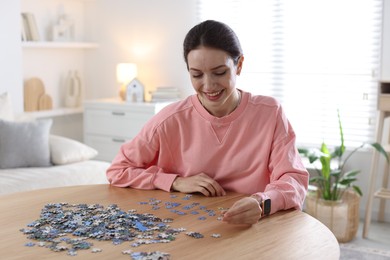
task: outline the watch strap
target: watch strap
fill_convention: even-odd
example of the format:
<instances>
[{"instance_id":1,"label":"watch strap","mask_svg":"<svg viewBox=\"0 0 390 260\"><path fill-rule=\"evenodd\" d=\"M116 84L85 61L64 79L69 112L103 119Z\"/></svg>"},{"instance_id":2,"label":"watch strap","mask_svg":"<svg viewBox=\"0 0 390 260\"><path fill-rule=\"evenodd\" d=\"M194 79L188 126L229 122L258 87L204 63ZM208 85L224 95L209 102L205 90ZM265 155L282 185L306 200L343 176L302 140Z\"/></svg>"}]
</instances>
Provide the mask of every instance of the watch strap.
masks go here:
<instances>
[{"instance_id":1,"label":"watch strap","mask_svg":"<svg viewBox=\"0 0 390 260\"><path fill-rule=\"evenodd\" d=\"M261 194L264 196L260 196L259 194L254 194L250 196L254 198L258 201L258 202L262 210L262 212L261 216L268 216L270 214L271 210L271 199L267 196L265 194Z\"/></svg>"}]
</instances>

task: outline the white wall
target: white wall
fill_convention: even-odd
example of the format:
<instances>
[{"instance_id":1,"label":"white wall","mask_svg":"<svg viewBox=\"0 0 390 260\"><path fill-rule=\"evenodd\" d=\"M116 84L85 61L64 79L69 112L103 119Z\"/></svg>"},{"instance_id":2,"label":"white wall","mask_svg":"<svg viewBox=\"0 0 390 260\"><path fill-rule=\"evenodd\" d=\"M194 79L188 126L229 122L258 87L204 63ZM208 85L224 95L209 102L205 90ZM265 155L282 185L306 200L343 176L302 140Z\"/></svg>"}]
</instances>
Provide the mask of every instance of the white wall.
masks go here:
<instances>
[{"instance_id":1,"label":"white wall","mask_svg":"<svg viewBox=\"0 0 390 260\"><path fill-rule=\"evenodd\" d=\"M92 1L88 8L87 24L89 28L94 28L86 38L95 40L100 44L99 49L88 53L87 79L91 79L86 84L94 87L89 89L85 96L92 98L97 98L118 95L119 85L115 76L116 65L121 62L129 62L136 63L138 67L138 78L144 85L147 93L159 86L176 86L180 88L184 97L192 93L192 89L182 56L182 43L186 33L195 23L195 0L188 1L176 0L145 0L141 1L133 0L116 0L112 1L102 0Z\"/></svg>"},{"instance_id":2,"label":"white wall","mask_svg":"<svg viewBox=\"0 0 390 260\"><path fill-rule=\"evenodd\" d=\"M0 85L0 93L7 92L10 94L14 108L19 110L23 107L22 68L21 60L22 54L20 46L20 32L18 28L20 28L20 22L21 22L19 13L20 7L20 2L12 0L2 0L0 3L0 77L1 82Z\"/></svg>"}]
</instances>

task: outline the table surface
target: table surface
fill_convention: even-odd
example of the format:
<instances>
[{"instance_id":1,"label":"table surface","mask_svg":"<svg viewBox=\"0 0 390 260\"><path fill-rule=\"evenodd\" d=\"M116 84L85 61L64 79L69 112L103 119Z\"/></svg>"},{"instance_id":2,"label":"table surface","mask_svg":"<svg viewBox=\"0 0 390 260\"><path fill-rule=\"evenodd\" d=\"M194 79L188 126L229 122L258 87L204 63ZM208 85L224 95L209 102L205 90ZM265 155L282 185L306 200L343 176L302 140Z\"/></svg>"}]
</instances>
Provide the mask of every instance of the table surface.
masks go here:
<instances>
[{"instance_id":1,"label":"table surface","mask_svg":"<svg viewBox=\"0 0 390 260\"><path fill-rule=\"evenodd\" d=\"M110 241L100 241L87 239L103 251L99 253L93 253L89 250L78 250L74 259L129 259L129 255L124 255L121 251L130 249L134 252L146 252L157 251L169 253L172 259L325 259L339 259L340 253L339 244L331 232L322 223L305 213L296 210L282 211L265 218L258 223L249 227L241 225L230 225L218 219L221 209L230 207L233 203L243 196L235 193L229 193L225 196L208 198L200 195L194 195L185 201L185 194L180 193L169 193L157 190L150 191L125 188L119 188L108 185L89 185L39 190L12 194L0 196L0 250L2 259L41 259L58 258L70 259L66 252L54 252L47 248L38 246L30 247L24 246L28 242L38 242L29 239L20 230L39 217L41 210L46 204L64 202L72 204L84 203L89 204L100 204L106 207L111 204L116 204L124 211L136 209L138 213L150 213L161 218L172 218L173 222L168 224L173 228L185 227L185 231L176 236L175 240L169 243L163 243L144 245L137 247L130 246L134 241L127 241L116 246ZM216 212L216 216L210 216L198 209L199 215L190 214L190 210L182 210L183 206L194 202ZM176 202L181 204L177 209L188 214L180 215L166 208L165 202ZM161 200L160 209L154 210L151 205L140 202L148 202L151 198ZM205 238L198 239L187 236L185 232L200 232ZM215 234L220 234L221 238L215 238L210 235ZM206 216L205 220L200 220L199 216ZM173 198L172 194L178 197Z\"/></svg>"}]
</instances>

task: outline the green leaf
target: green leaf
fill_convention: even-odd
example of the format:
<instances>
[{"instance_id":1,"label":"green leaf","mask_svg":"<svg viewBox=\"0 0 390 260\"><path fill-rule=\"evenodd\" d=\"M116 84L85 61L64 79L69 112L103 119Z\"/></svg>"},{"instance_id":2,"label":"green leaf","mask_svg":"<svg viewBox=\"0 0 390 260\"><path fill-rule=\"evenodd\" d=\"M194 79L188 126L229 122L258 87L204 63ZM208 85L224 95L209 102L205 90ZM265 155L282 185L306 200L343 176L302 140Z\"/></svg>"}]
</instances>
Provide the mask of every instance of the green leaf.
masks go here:
<instances>
[{"instance_id":1,"label":"green leaf","mask_svg":"<svg viewBox=\"0 0 390 260\"><path fill-rule=\"evenodd\" d=\"M308 155L309 151L307 148L298 148L299 155L300 154L301 154L305 156L306 157Z\"/></svg>"},{"instance_id":2,"label":"green leaf","mask_svg":"<svg viewBox=\"0 0 390 260\"><path fill-rule=\"evenodd\" d=\"M360 174L360 170L352 170L348 172L347 171L344 175L344 179L346 177L353 177L357 175L359 172Z\"/></svg>"},{"instance_id":3,"label":"green leaf","mask_svg":"<svg viewBox=\"0 0 390 260\"><path fill-rule=\"evenodd\" d=\"M363 195L363 194L360 188L359 187L354 185L355 186L352 186L355 191L361 196Z\"/></svg>"},{"instance_id":4,"label":"green leaf","mask_svg":"<svg viewBox=\"0 0 390 260\"><path fill-rule=\"evenodd\" d=\"M352 183L358 180L356 179L358 178L343 178L343 179L339 181L339 184L347 186L350 186L351 184Z\"/></svg>"},{"instance_id":5,"label":"green leaf","mask_svg":"<svg viewBox=\"0 0 390 260\"><path fill-rule=\"evenodd\" d=\"M320 159L322 167L322 174L325 179L329 179L330 175L330 171L331 171L330 167L330 163L331 159L329 155L329 151L325 143L323 142L321 147L321 151L324 155L321 156Z\"/></svg>"},{"instance_id":6,"label":"green leaf","mask_svg":"<svg viewBox=\"0 0 390 260\"><path fill-rule=\"evenodd\" d=\"M389 159L388 154L384 149L381 144L377 143L371 143L370 145L376 149L376 151L377 151L385 157L387 161L387 163L389 163Z\"/></svg>"},{"instance_id":7,"label":"green leaf","mask_svg":"<svg viewBox=\"0 0 390 260\"><path fill-rule=\"evenodd\" d=\"M340 136L341 144L339 150L339 157L341 157L345 151L344 138L343 131L339 109L337 109L338 120L339 124Z\"/></svg>"},{"instance_id":8,"label":"green leaf","mask_svg":"<svg viewBox=\"0 0 390 260\"><path fill-rule=\"evenodd\" d=\"M315 155L309 155L308 158L310 163L312 163L319 159L319 157Z\"/></svg>"},{"instance_id":9,"label":"green leaf","mask_svg":"<svg viewBox=\"0 0 390 260\"><path fill-rule=\"evenodd\" d=\"M332 154L332 157L338 157L338 158L342 157L342 156L344 152L342 147L341 146L337 146Z\"/></svg>"},{"instance_id":10,"label":"green leaf","mask_svg":"<svg viewBox=\"0 0 390 260\"><path fill-rule=\"evenodd\" d=\"M335 169L337 170L333 170L331 173L331 176L334 177L338 178L342 175L342 171L338 169Z\"/></svg>"}]
</instances>

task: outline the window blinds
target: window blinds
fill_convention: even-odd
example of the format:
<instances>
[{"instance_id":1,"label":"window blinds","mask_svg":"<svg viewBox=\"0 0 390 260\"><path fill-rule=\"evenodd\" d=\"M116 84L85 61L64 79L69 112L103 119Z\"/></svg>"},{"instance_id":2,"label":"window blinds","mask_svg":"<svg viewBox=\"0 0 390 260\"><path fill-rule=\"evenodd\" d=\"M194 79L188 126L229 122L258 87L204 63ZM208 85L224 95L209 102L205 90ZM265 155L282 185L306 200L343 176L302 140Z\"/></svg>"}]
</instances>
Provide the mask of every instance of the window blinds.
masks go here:
<instances>
[{"instance_id":1,"label":"window blinds","mask_svg":"<svg viewBox=\"0 0 390 260\"><path fill-rule=\"evenodd\" d=\"M199 22L208 19L218 20L227 23L237 33L244 51L245 60L243 70L238 80L238 87L256 94L273 96L280 101L297 135L298 146L318 146L323 140L330 146L340 145L337 110L340 111L346 147L352 148L374 140L377 111L377 93L380 64L382 9L382 0L240 0L199 0L197 8Z\"/></svg>"}]
</instances>

